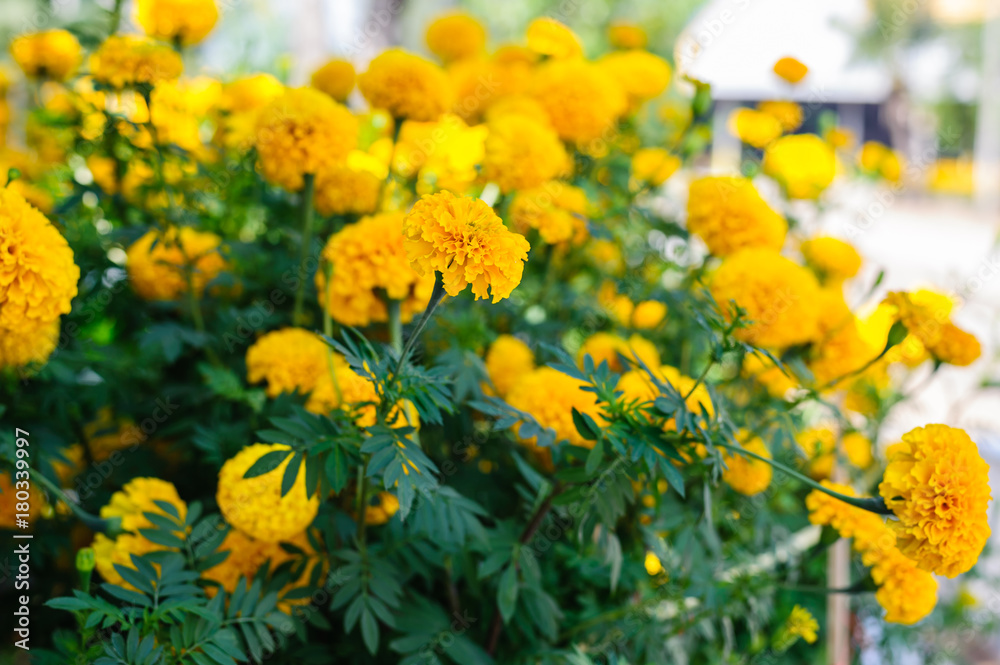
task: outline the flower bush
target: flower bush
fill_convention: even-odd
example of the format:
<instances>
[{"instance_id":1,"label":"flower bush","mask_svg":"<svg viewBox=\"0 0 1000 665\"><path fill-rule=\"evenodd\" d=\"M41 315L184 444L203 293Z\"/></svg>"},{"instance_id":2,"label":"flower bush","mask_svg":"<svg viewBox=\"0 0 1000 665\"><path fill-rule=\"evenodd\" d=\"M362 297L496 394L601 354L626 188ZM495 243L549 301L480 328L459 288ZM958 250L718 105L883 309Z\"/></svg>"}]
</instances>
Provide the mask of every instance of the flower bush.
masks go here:
<instances>
[{"instance_id":1,"label":"flower bush","mask_svg":"<svg viewBox=\"0 0 1000 665\"><path fill-rule=\"evenodd\" d=\"M933 423L886 442L881 427L919 367L958 372L982 354L977 339L953 324L951 299L914 289L851 310L844 292L873 292L857 249L818 228L830 191L856 175L894 181L889 152L848 159L833 127L795 135L815 111L778 99L734 115L733 128L757 162L752 174L710 173L698 165L709 131L710 90L649 50L640 26L610 25L612 52L590 59L572 29L548 17L531 22L521 43L491 48L486 26L465 13L442 16L427 29L428 57L393 48L378 55L356 77L353 63L333 59L315 72L308 87L289 87L267 72L217 82L189 71L219 9L208 0L139 0L135 10L145 36L109 34L85 56L77 39L65 31L20 35L10 49L34 91L24 127L27 154L4 148L5 186L0 191L1 528L17 530L16 513L28 513L34 535L31 593L39 663L222 665L238 662L533 663L815 662L830 629L824 593L851 592L857 612L892 625L924 621L939 601L933 572L953 577L972 570L986 543L987 467L965 431ZM826 544L851 539L850 589L827 589ZM793 85L808 75L805 65L785 57L774 72ZM11 501L24 487L30 460L30 506Z\"/></svg>"}]
</instances>

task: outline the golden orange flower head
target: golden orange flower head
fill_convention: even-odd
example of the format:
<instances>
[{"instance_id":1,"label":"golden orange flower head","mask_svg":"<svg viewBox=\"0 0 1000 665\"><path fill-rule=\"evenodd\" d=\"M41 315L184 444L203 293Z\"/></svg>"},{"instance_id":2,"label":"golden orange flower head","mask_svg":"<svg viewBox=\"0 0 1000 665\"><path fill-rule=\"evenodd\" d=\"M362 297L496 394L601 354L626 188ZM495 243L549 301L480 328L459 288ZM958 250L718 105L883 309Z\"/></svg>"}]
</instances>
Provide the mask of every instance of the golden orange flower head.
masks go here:
<instances>
[{"instance_id":1,"label":"golden orange flower head","mask_svg":"<svg viewBox=\"0 0 1000 665\"><path fill-rule=\"evenodd\" d=\"M649 147L637 150L631 158L631 176L638 183L647 183L654 186L660 186L676 172L681 166L681 159L662 148Z\"/></svg>"},{"instance_id":2,"label":"golden orange flower head","mask_svg":"<svg viewBox=\"0 0 1000 665\"><path fill-rule=\"evenodd\" d=\"M685 398L685 408L692 416L703 422L702 410L711 418L715 412L710 393L704 383L697 383L694 379L683 374L676 368L666 365L653 366L646 362L647 366L653 373L659 383L670 385L676 393ZM648 405L663 394L662 390L644 369L635 369L622 374L615 389L622 392L622 398L626 404L641 405ZM664 422L663 426L665 431L677 431L675 419L671 418Z\"/></svg>"},{"instance_id":3,"label":"golden orange flower head","mask_svg":"<svg viewBox=\"0 0 1000 665\"><path fill-rule=\"evenodd\" d=\"M285 445L256 443L246 447L225 463L220 470L216 497L221 513L228 523L252 537L265 542L276 542L289 539L304 531L316 516L319 505L318 493L308 498L306 494L304 465L300 466L295 480L289 492L282 498L281 488L284 472L294 455L289 455L276 469L252 478L244 478L244 474L265 455L272 452L289 450Z\"/></svg>"},{"instance_id":4,"label":"golden orange flower head","mask_svg":"<svg viewBox=\"0 0 1000 665\"><path fill-rule=\"evenodd\" d=\"M871 346L860 334L856 323L852 315L848 315L848 320L821 338L811 349L807 364L817 386L824 386L836 380L859 371L876 358L882 349ZM834 387L841 388L847 387L849 383L838 384ZM820 299L820 306L825 303Z\"/></svg>"},{"instance_id":5,"label":"golden orange flower head","mask_svg":"<svg viewBox=\"0 0 1000 665\"><path fill-rule=\"evenodd\" d=\"M630 106L633 109L644 102L660 96L667 88L671 80L672 70L668 62L659 56L640 49L611 52L601 57L596 63L614 80L618 83L628 97Z\"/></svg>"},{"instance_id":6,"label":"golden orange flower head","mask_svg":"<svg viewBox=\"0 0 1000 665\"><path fill-rule=\"evenodd\" d=\"M549 17L541 17L533 20L526 29L526 36L528 48L538 54L556 59L575 58L583 56L583 47L578 37L572 30L562 23Z\"/></svg>"},{"instance_id":7,"label":"golden orange flower head","mask_svg":"<svg viewBox=\"0 0 1000 665\"><path fill-rule=\"evenodd\" d=\"M626 95L619 83L610 76L605 69L580 59L554 60L543 64L536 71L531 84L530 93L546 111L553 126L563 140L585 143L601 139L605 134L613 130L618 119L627 110L628 104Z\"/></svg>"},{"instance_id":8,"label":"golden orange flower head","mask_svg":"<svg viewBox=\"0 0 1000 665\"><path fill-rule=\"evenodd\" d=\"M804 241L799 248L808 265L814 269L823 282L838 283L855 276L861 268L862 259L854 247L848 243L832 237L817 237Z\"/></svg>"},{"instance_id":9,"label":"golden orange flower head","mask_svg":"<svg viewBox=\"0 0 1000 665\"><path fill-rule=\"evenodd\" d=\"M191 227L170 227L164 231L151 229L128 248L126 266L131 284L139 295L148 300L175 300L192 288L199 297L208 284L228 268L228 263L220 252L222 239L213 233L198 231Z\"/></svg>"},{"instance_id":10,"label":"golden orange flower head","mask_svg":"<svg viewBox=\"0 0 1000 665\"><path fill-rule=\"evenodd\" d=\"M354 88L356 80L356 73L353 65L348 61L334 58L330 60L313 72L310 79L310 86L328 95L338 102L344 103Z\"/></svg>"},{"instance_id":11,"label":"golden orange flower head","mask_svg":"<svg viewBox=\"0 0 1000 665\"><path fill-rule=\"evenodd\" d=\"M346 163L338 163L323 169L316 176L314 202L317 211L323 216L350 214L358 215L371 214L377 209L385 180L368 169L351 167L350 160Z\"/></svg>"},{"instance_id":12,"label":"golden orange flower head","mask_svg":"<svg viewBox=\"0 0 1000 665\"><path fill-rule=\"evenodd\" d=\"M783 57L775 63L773 69L774 73L789 83L796 84L800 82L808 73L808 67L793 57Z\"/></svg>"},{"instance_id":13,"label":"golden orange flower head","mask_svg":"<svg viewBox=\"0 0 1000 665\"><path fill-rule=\"evenodd\" d=\"M373 108L386 110L393 118L420 121L435 121L453 104L454 96L451 82L444 70L428 60L399 49L389 49L372 60L367 71L358 76L358 87Z\"/></svg>"},{"instance_id":14,"label":"golden orange flower head","mask_svg":"<svg viewBox=\"0 0 1000 665\"><path fill-rule=\"evenodd\" d=\"M354 116L343 106L328 96L312 88L299 88L287 90L262 110L257 120L256 141L260 168L266 180L292 191L301 190L306 174L316 174L346 158L355 147L358 139L358 123Z\"/></svg>"},{"instance_id":15,"label":"golden orange flower head","mask_svg":"<svg viewBox=\"0 0 1000 665\"><path fill-rule=\"evenodd\" d=\"M783 137L770 144L765 151L762 167L762 171L776 180L781 184L787 196L793 199L817 199L833 181L836 171L836 162L834 150L824 141L814 134L797 134Z\"/></svg>"},{"instance_id":16,"label":"golden orange flower head","mask_svg":"<svg viewBox=\"0 0 1000 665\"><path fill-rule=\"evenodd\" d=\"M767 489L772 479L773 473L771 465L766 462L733 451L722 450L722 459L727 468L723 472L722 478L734 491L747 496L752 496L760 493ZM737 438L744 449L771 460L772 455L760 437L752 436L747 430L740 430L737 434Z\"/></svg>"},{"instance_id":17,"label":"golden orange flower head","mask_svg":"<svg viewBox=\"0 0 1000 665\"><path fill-rule=\"evenodd\" d=\"M59 341L60 331L59 319L48 323L39 324L38 328L32 327L19 327L13 330L5 329L0 330L0 369L9 367L14 368L19 368L37 364L44 364L56 348Z\"/></svg>"},{"instance_id":18,"label":"golden orange flower head","mask_svg":"<svg viewBox=\"0 0 1000 665\"><path fill-rule=\"evenodd\" d=\"M963 330L950 322L946 322L941 326L940 337L937 342L927 349L937 361L957 366L968 366L977 360L981 354L981 344L975 336Z\"/></svg>"},{"instance_id":19,"label":"golden orange flower head","mask_svg":"<svg viewBox=\"0 0 1000 665\"><path fill-rule=\"evenodd\" d=\"M521 377L535 369L535 362L534 355L530 347L518 338L508 334L502 334L491 344L485 358L485 366L492 385L498 395L504 397Z\"/></svg>"},{"instance_id":20,"label":"golden orange flower head","mask_svg":"<svg viewBox=\"0 0 1000 665\"><path fill-rule=\"evenodd\" d=\"M988 479L989 465L980 457L976 445L963 430L942 425L930 425L916 428L903 436L901 442L889 447L886 454L888 462L878 491L898 519L889 523L896 534L900 550L925 570L951 578L972 568L991 533L987 520L987 505L991 497Z\"/></svg>"},{"instance_id":21,"label":"golden orange flower head","mask_svg":"<svg viewBox=\"0 0 1000 665\"><path fill-rule=\"evenodd\" d=\"M267 396L276 397L283 393L308 393L315 387L321 373L327 372L326 356L328 348L326 344L316 333L300 328L286 328L265 333L249 347L246 354L247 380L252 384L265 381Z\"/></svg>"},{"instance_id":22,"label":"golden orange flower head","mask_svg":"<svg viewBox=\"0 0 1000 665\"><path fill-rule=\"evenodd\" d=\"M219 19L219 12L215 0L137 0L135 7L137 21L148 36L185 45L199 44L211 31Z\"/></svg>"},{"instance_id":23,"label":"golden orange flower head","mask_svg":"<svg viewBox=\"0 0 1000 665\"><path fill-rule=\"evenodd\" d=\"M404 213L394 212L365 217L353 224L347 225L330 237L322 253L322 266L316 273L315 281L320 304L325 303L333 319L345 325L360 326L389 320L386 298L399 301L402 322L407 322L425 309L433 290L434 276L430 270L421 275L408 263L403 232ZM326 265L330 266L332 277L328 286L326 275Z\"/></svg>"},{"instance_id":24,"label":"golden orange flower head","mask_svg":"<svg viewBox=\"0 0 1000 665\"><path fill-rule=\"evenodd\" d=\"M154 85L164 81L176 80L183 72L183 63L179 54L167 45L145 38L128 35L108 37L92 55L90 59L90 70L95 81L117 89L143 84Z\"/></svg>"},{"instance_id":25,"label":"golden orange flower head","mask_svg":"<svg viewBox=\"0 0 1000 665\"><path fill-rule=\"evenodd\" d=\"M131 560L131 555L139 556L167 549L163 546L156 544L140 535L129 533L123 533L112 539L101 533L97 533L92 544L95 556L95 566L98 572L106 582L131 590L136 590L131 584L125 581L115 568L116 565L134 569L135 567Z\"/></svg>"},{"instance_id":26,"label":"golden orange flower head","mask_svg":"<svg viewBox=\"0 0 1000 665\"><path fill-rule=\"evenodd\" d=\"M506 401L514 408L531 414L541 427L555 430L557 442L565 440L576 446L592 448L594 443L583 438L579 433L573 421L572 412L573 408L594 418L596 422L601 422L600 410L594 393L581 390L584 384L578 380L551 367L540 367L521 377L508 392ZM524 443L535 444L534 437ZM514 425L516 433L519 425Z\"/></svg>"},{"instance_id":27,"label":"golden orange flower head","mask_svg":"<svg viewBox=\"0 0 1000 665\"><path fill-rule=\"evenodd\" d=\"M10 42L10 52L14 60L27 77L50 79L58 81L65 81L75 73L82 59L81 47L75 36L65 30L57 29L19 35Z\"/></svg>"},{"instance_id":28,"label":"golden orange flower head","mask_svg":"<svg viewBox=\"0 0 1000 665\"><path fill-rule=\"evenodd\" d=\"M632 327L639 330L650 330L658 327L665 318L668 311L667 305L659 301L651 300L647 300L636 303L630 318Z\"/></svg>"},{"instance_id":29,"label":"golden orange flower head","mask_svg":"<svg viewBox=\"0 0 1000 665\"><path fill-rule=\"evenodd\" d=\"M608 28L607 33L608 40L613 48L625 50L634 49L642 49L646 47L648 41L648 37L644 29L637 24L624 22L612 23Z\"/></svg>"},{"instance_id":30,"label":"golden orange flower head","mask_svg":"<svg viewBox=\"0 0 1000 665\"><path fill-rule=\"evenodd\" d=\"M484 25L478 20L470 15L460 12L455 12L443 15L434 20L427 28L425 38L428 48L443 61L447 63L480 55L485 49L487 34Z\"/></svg>"},{"instance_id":31,"label":"golden orange flower head","mask_svg":"<svg viewBox=\"0 0 1000 665\"><path fill-rule=\"evenodd\" d=\"M819 625L817 621L808 610L799 605L795 605L785 622L782 630L783 642L789 640L789 638L801 638L808 643L812 644L816 642L818 638Z\"/></svg>"},{"instance_id":32,"label":"golden orange flower head","mask_svg":"<svg viewBox=\"0 0 1000 665\"><path fill-rule=\"evenodd\" d=\"M733 111L728 118L727 126L730 133L739 138L742 142L759 149L763 149L781 136L783 131L780 121L771 114L748 108L740 108Z\"/></svg>"},{"instance_id":33,"label":"golden orange flower head","mask_svg":"<svg viewBox=\"0 0 1000 665\"><path fill-rule=\"evenodd\" d=\"M758 103L757 110L772 116L780 123L781 127L784 132L791 132L801 126L803 119L803 112L800 105L791 101L769 100Z\"/></svg>"},{"instance_id":34,"label":"golden orange flower head","mask_svg":"<svg viewBox=\"0 0 1000 665\"><path fill-rule=\"evenodd\" d=\"M448 191L422 197L405 217L403 228L405 250L414 269L421 274L434 271L441 273L445 291L452 296L458 295L467 285L471 285L476 299L492 297L494 303L508 296L520 282L530 246L523 236L508 230L490 206L481 200L467 197L456 197Z\"/></svg>"},{"instance_id":35,"label":"golden orange flower head","mask_svg":"<svg viewBox=\"0 0 1000 665\"><path fill-rule=\"evenodd\" d=\"M166 502L175 507L182 519L186 516L187 505L179 496L173 483L152 477L147 478L136 478L125 484L121 490L113 494L108 504L101 508L100 517L107 519L120 519L121 529L138 535L139 529L152 527L152 523L143 514L147 512L164 513L163 509L156 505L156 501Z\"/></svg>"},{"instance_id":36,"label":"golden orange flower head","mask_svg":"<svg viewBox=\"0 0 1000 665\"><path fill-rule=\"evenodd\" d=\"M529 229L537 229L542 241L548 244L571 243L576 246L588 238L587 218L589 207L585 192L579 188L560 181L553 180L538 187L519 191L511 202L510 213L512 225L518 232L527 233Z\"/></svg>"},{"instance_id":37,"label":"golden orange flower head","mask_svg":"<svg viewBox=\"0 0 1000 665\"><path fill-rule=\"evenodd\" d=\"M228 555L224 561L202 572L202 578L216 582L229 593L234 592L241 577L251 581L265 563L269 562L271 573L279 566L296 558L293 554L285 550L280 543L257 540L236 529L231 529L219 546L218 551L228 551ZM314 554L305 531L288 539L286 541L308 555ZM214 597L214 589L208 586L205 592ZM293 583L290 587L299 586Z\"/></svg>"},{"instance_id":38,"label":"golden orange flower head","mask_svg":"<svg viewBox=\"0 0 1000 665\"><path fill-rule=\"evenodd\" d=\"M563 145L555 131L548 126L523 115L509 114L490 121L482 166L484 179L497 183L503 193L537 187L564 174L569 168L569 160Z\"/></svg>"},{"instance_id":39,"label":"golden orange flower head","mask_svg":"<svg viewBox=\"0 0 1000 665\"><path fill-rule=\"evenodd\" d=\"M873 581L879 586L875 599L886 610L885 621L905 625L912 625L929 615L936 605L938 584L932 574L917 567L916 563L896 548L892 547L884 551L874 550L865 553L861 560L864 564L872 566L871 573Z\"/></svg>"},{"instance_id":40,"label":"golden orange flower head","mask_svg":"<svg viewBox=\"0 0 1000 665\"><path fill-rule=\"evenodd\" d=\"M763 200L750 180L742 177L710 176L692 180L689 189L687 208L687 226L690 231L703 239L711 252L718 256L727 256L743 248L765 248L775 251L781 250L787 230L787 224L782 216L776 212Z\"/></svg>"}]
</instances>

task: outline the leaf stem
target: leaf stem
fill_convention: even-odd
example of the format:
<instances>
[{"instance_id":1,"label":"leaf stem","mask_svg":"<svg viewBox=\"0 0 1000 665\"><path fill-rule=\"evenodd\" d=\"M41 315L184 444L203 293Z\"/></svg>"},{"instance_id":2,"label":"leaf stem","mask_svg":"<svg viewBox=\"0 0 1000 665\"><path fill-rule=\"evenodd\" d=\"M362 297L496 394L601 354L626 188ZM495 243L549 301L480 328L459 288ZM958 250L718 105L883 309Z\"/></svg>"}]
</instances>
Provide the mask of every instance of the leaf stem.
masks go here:
<instances>
[{"instance_id":1,"label":"leaf stem","mask_svg":"<svg viewBox=\"0 0 1000 665\"><path fill-rule=\"evenodd\" d=\"M315 175L307 172L303 177L303 186L300 203L301 238L300 239L300 253L298 270L301 275L309 254L313 232L313 200L315 189ZM306 280L303 276L299 281L296 290L292 321L293 325L301 325L302 319Z\"/></svg>"},{"instance_id":2,"label":"leaf stem","mask_svg":"<svg viewBox=\"0 0 1000 665\"><path fill-rule=\"evenodd\" d=\"M411 332L401 353L393 374L394 377L398 377L420 334L429 321L434 311L445 294L443 282L443 277L440 272L436 272L433 290L429 301L427 307Z\"/></svg>"},{"instance_id":3,"label":"leaf stem","mask_svg":"<svg viewBox=\"0 0 1000 665\"><path fill-rule=\"evenodd\" d=\"M403 347L402 336L401 302L398 300L387 298L388 320L390 343L394 351L401 353Z\"/></svg>"}]
</instances>

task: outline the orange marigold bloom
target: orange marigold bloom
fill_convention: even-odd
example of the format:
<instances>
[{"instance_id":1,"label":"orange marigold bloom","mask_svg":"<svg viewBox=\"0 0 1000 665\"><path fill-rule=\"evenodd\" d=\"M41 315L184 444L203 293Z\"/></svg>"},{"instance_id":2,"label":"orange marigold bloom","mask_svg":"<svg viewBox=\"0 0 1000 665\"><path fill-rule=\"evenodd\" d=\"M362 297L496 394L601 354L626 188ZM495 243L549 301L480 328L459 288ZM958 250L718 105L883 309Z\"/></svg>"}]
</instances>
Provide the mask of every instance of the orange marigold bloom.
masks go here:
<instances>
[{"instance_id":1,"label":"orange marigold bloom","mask_svg":"<svg viewBox=\"0 0 1000 665\"><path fill-rule=\"evenodd\" d=\"M607 362L610 369L616 372L621 372L636 364L636 356L649 368L654 369L660 366L660 356L654 344L637 333L626 339L613 333L605 332L598 332L588 337L581 346L577 355L578 364L582 366L584 356L590 355L596 367L602 362ZM631 364L623 364L619 357L625 357Z\"/></svg>"},{"instance_id":2,"label":"orange marigold bloom","mask_svg":"<svg viewBox=\"0 0 1000 665\"><path fill-rule=\"evenodd\" d=\"M146 33L151 37L168 41L177 41L184 45L191 45L201 42L213 29L219 17L219 12L215 0L137 0L135 7L137 21Z\"/></svg>"},{"instance_id":3,"label":"orange marigold bloom","mask_svg":"<svg viewBox=\"0 0 1000 665\"><path fill-rule=\"evenodd\" d=\"M64 81L72 76L82 60L81 46L75 36L65 30L47 30L39 32L21 35L11 41L10 50L12 57L25 74L31 78L47 78L59 81Z\"/></svg>"},{"instance_id":4,"label":"orange marigold bloom","mask_svg":"<svg viewBox=\"0 0 1000 665\"><path fill-rule=\"evenodd\" d=\"M780 183L788 197L794 199L817 199L820 195L832 182L836 174L836 162L834 150L830 145L814 134L796 134L785 136L776 140L767 147L761 167L763 172L772 177Z\"/></svg>"},{"instance_id":5,"label":"orange marigold bloom","mask_svg":"<svg viewBox=\"0 0 1000 665\"><path fill-rule=\"evenodd\" d=\"M432 62L399 49L389 49L372 60L367 71L358 77L358 87L372 107L387 110L394 118L421 121L435 121L451 107L454 96L450 80L445 72Z\"/></svg>"},{"instance_id":6,"label":"orange marigold bloom","mask_svg":"<svg viewBox=\"0 0 1000 665\"><path fill-rule=\"evenodd\" d=\"M662 58L645 50L636 49L627 51L615 51L602 56L597 62L598 66L604 69L621 87L629 98L630 105L633 109L645 101L658 97L668 88L673 72L668 62Z\"/></svg>"},{"instance_id":7,"label":"orange marigold bloom","mask_svg":"<svg viewBox=\"0 0 1000 665\"><path fill-rule=\"evenodd\" d=\"M422 197L405 217L403 228L406 252L413 267L420 274L433 271L441 273L445 291L452 296L458 295L467 285L471 285L476 299L492 297L494 303L508 296L520 282L530 246L523 236L509 231L490 206L481 200L467 197L456 197L448 191Z\"/></svg>"},{"instance_id":8,"label":"orange marigold bloom","mask_svg":"<svg viewBox=\"0 0 1000 665\"><path fill-rule=\"evenodd\" d=\"M711 399L711 395L704 383L696 383L695 379L684 375L676 368L666 365L653 367L646 363L661 384L669 384L681 397L685 398L685 409L696 418L701 419L703 408L710 418L714 414L714 406ZM645 370L635 369L622 374L615 389L622 392L622 398L625 402L640 405L648 404L664 394ZM677 430L675 419L669 419L664 424L664 430Z\"/></svg>"},{"instance_id":9,"label":"orange marigold bloom","mask_svg":"<svg viewBox=\"0 0 1000 665\"><path fill-rule=\"evenodd\" d=\"M773 70L779 77L792 84L798 84L808 73L808 67L793 57L783 57L774 64Z\"/></svg>"},{"instance_id":10,"label":"orange marigold bloom","mask_svg":"<svg viewBox=\"0 0 1000 665\"><path fill-rule=\"evenodd\" d=\"M530 228L537 229L543 242L550 244L557 244L571 242L575 245L584 241L589 235L586 218L589 208L585 192L581 189L560 181L550 181L541 186L519 191L511 202L510 211L512 225L518 232L527 233Z\"/></svg>"},{"instance_id":11,"label":"orange marigold bloom","mask_svg":"<svg viewBox=\"0 0 1000 665\"><path fill-rule=\"evenodd\" d=\"M90 58L90 69L94 80L117 89L143 84L155 85L163 81L169 81L177 79L183 71L183 63L179 54L167 45L145 38L128 35L120 35L107 38Z\"/></svg>"},{"instance_id":12,"label":"orange marigold bloom","mask_svg":"<svg viewBox=\"0 0 1000 665\"><path fill-rule=\"evenodd\" d=\"M733 111L730 115L727 122L728 131L745 143L755 148L762 149L766 147L782 134L783 129L779 120L772 115L764 112L748 108L740 108Z\"/></svg>"},{"instance_id":13,"label":"orange marigold bloom","mask_svg":"<svg viewBox=\"0 0 1000 665\"><path fill-rule=\"evenodd\" d=\"M778 120L784 132L790 132L795 130L802 124L803 118L803 112L801 106L795 102L787 101L772 100L759 102L757 109L772 116Z\"/></svg>"},{"instance_id":14,"label":"orange marigold bloom","mask_svg":"<svg viewBox=\"0 0 1000 665\"><path fill-rule=\"evenodd\" d=\"M631 160L631 176L638 183L648 183L654 186L660 186L680 168L682 162L680 158L661 148L643 148L636 151Z\"/></svg>"},{"instance_id":15,"label":"orange marigold bloom","mask_svg":"<svg viewBox=\"0 0 1000 665\"><path fill-rule=\"evenodd\" d=\"M903 436L901 442L890 447L886 454L888 463L878 491L898 519L889 523L897 535L899 550L916 561L921 568L950 578L967 571L975 564L991 532L987 519L987 505L991 497L988 481L988 464L980 457L976 445L963 430L942 425L930 425L916 428Z\"/></svg>"},{"instance_id":16,"label":"orange marigold bloom","mask_svg":"<svg viewBox=\"0 0 1000 665\"><path fill-rule=\"evenodd\" d=\"M283 393L308 393L315 387L320 375L328 371L326 360L329 347L316 333L300 328L290 327L265 333L248 348L246 355L247 379L250 384L266 381L266 392L269 397L276 397ZM338 354L333 355L339 364L346 364Z\"/></svg>"},{"instance_id":17,"label":"orange marigold bloom","mask_svg":"<svg viewBox=\"0 0 1000 665\"><path fill-rule=\"evenodd\" d=\"M690 183L687 207L687 226L690 231L703 239L711 252L718 256L727 256L743 248L760 247L781 250L788 227L783 217L776 212L762 199L750 180L742 177L710 177L698 178Z\"/></svg>"},{"instance_id":18,"label":"orange marigold bloom","mask_svg":"<svg viewBox=\"0 0 1000 665\"><path fill-rule=\"evenodd\" d=\"M126 268L133 287L140 296L148 300L174 300L191 288L200 296L207 285L229 266L220 252L221 238L213 233L198 231L191 227L169 227L165 232L153 228L128 248Z\"/></svg>"},{"instance_id":19,"label":"orange marigold bloom","mask_svg":"<svg viewBox=\"0 0 1000 665\"><path fill-rule=\"evenodd\" d=\"M563 174L569 168L569 159L562 143L553 129L526 116L513 114L499 117L489 123L489 134L486 139L483 165L483 177L488 181L495 182L504 193L537 187Z\"/></svg>"},{"instance_id":20,"label":"orange marigold bloom","mask_svg":"<svg viewBox=\"0 0 1000 665\"><path fill-rule=\"evenodd\" d=\"M773 474L771 465L764 461L729 450L722 450L722 459L727 468L723 472L722 478L734 491L747 496L752 496L764 491L770 484ZM771 460L772 454L760 437L752 436L747 430L740 430L736 436L744 449Z\"/></svg>"},{"instance_id":21,"label":"orange marigold bloom","mask_svg":"<svg viewBox=\"0 0 1000 665\"><path fill-rule=\"evenodd\" d=\"M577 430L572 417L572 409L576 408L580 412L592 416L597 422L601 422L600 410L594 393L582 390L583 383L578 380L551 367L541 367L523 376L509 391L506 400L512 407L531 414L542 427L555 430L557 441L568 440L571 444L591 449L595 443L583 438ZM533 437L524 443L535 444L535 438ZM520 425L515 424L515 433Z\"/></svg>"},{"instance_id":22,"label":"orange marigold bloom","mask_svg":"<svg viewBox=\"0 0 1000 665\"><path fill-rule=\"evenodd\" d=\"M648 40L647 34L643 28L635 24L622 22L610 24L607 33L608 39L612 47L619 49L638 49L645 48Z\"/></svg>"},{"instance_id":23,"label":"orange marigold bloom","mask_svg":"<svg viewBox=\"0 0 1000 665\"><path fill-rule=\"evenodd\" d=\"M516 337L506 334L502 334L492 343L485 357L485 366L491 382L499 396L504 397L522 376L535 369L534 355L529 346Z\"/></svg>"},{"instance_id":24,"label":"orange marigold bloom","mask_svg":"<svg viewBox=\"0 0 1000 665\"><path fill-rule=\"evenodd\" d=\"M939 361L958 366L968 366L981 356L981 344L975 336L957 327L951 321L941 325L940 336L937 342L928 348L932 356Z\"/></svg>"},{"instance_id":25,"label":"orange marigold bloom","mask_svg":"<svg viewBox=\"0 0 1000 665\"><path fill-rule=\"evenodd\" d=\"M346 60L336 59L331 59L311 74L310 85L331 97L335 100L342 103L346 101L351 92L355 88L356 73L352 64Z\"/></svg>"},{"instance_id":26,"label":"orange marigold bloom","mask_svg":"<svg viewBox=\"0 0 1000 665\"><path fill-rule=\"evenodd\" d=\"M482 23L470 15L460 12L456 12L443 15L434 20L428 27L425 34L425 38L428 48L444 62L450 62L476 56L484 51L487 37L486 30Z\"/></svg>"},{"instance_id":27,"label":"orange marigold bloom","mask_svg":"<svg viewBox=\"0 0 1000 665\"><path fill-rule=\"evenodd\" d=\"M848 243L832 237L817 237L804 241L801 245L800 249L806 261L818 274L822 281L838 283L855 276L860 269L862 260L855 248Z\"/></svg>"}]
</instances>

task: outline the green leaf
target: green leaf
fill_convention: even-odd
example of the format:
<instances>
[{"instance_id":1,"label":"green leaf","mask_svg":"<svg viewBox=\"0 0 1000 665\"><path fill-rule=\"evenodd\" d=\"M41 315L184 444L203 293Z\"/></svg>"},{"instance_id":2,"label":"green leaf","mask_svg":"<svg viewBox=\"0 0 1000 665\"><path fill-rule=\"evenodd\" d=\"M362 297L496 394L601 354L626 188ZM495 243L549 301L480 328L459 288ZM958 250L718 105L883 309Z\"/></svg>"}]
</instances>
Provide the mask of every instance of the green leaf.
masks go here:
<instances>
[{"instance_id":1,"label":"green leaf","mask_svg":"<svg viewBox=\"0 0 1000 665\"><path fill-rule=\"evenodd\" d=\"M269 452L264 455L259 459L248 469L244 475L245 479L257 477L273 471L279 467L284 461L288 457L293 454L294 450L288 449Z\"/></svg>"},{"instance_id":2,"label":"green leaf","mask_svg":"<svg viewBox=\"0 0 1000 665\"><path fill-rule=\"evenodd\" d=\"M896 321L891 327L888 336L886 344L883 351L883 354L893 347L903 342L907 336L909 331L902 321Z\"/></svg>"},{"instance_id":3,"label":"green leaf","mask_svg":"<svg viewBox=\"0 0 1000 665\"><path fill-rule=\"evenodd\" d=\"M338 493L344 489L349 481L350 477L350 472L347 455L345 451L339 447L334 447L330 452L325 461L325 471L327 479L334 493Z\"/></svg>"},{"instance_id":4,"label":"green leaf","mask_svg":"<svg viewBox=\"0 0 1000 665\"><path fill-rule=\"evenodd\" d=\"M600 434L600 429L592 417L587 414L582 413L574 407L572 409L572 416L575 427L582 437L586 440L596 441Z\"/></svg>"},{"instance_id":5,"label":"green leaf","mask_svg":"<svg viewBox=\"0 0 1000 665\"><path fill-rule=\"evenodd\" d=\"M303 459L303 453L297 452L293 457L285 469L282 479L281 490L281 498L289 493L295 484Z\"/></svg>"},{"instance_id":6,"label":"green leaf","mask_svg":"<svg viewBox=\"0 0 1000 665\"><path fill-rule=\"evenodd\" d=\"M497 602L502 617L505 624L509 622L514 613L516 607L518 595L518 585L517 572L514 565L509 565L501 576L498 591Z\"/></svg>"},{"instance_id":7,"label":"green leaf","mask_svg":"<svg viewBox=\"0 0 1000 665\"><path fill-rule=\"evenodd\" d=\"M377 652L379 641L379 627L374 615L367 606L362 610L361 617L361 633L366 646L369 652L373 655Z\"/></svg>"}]
</instances>

